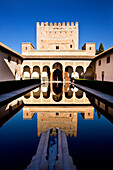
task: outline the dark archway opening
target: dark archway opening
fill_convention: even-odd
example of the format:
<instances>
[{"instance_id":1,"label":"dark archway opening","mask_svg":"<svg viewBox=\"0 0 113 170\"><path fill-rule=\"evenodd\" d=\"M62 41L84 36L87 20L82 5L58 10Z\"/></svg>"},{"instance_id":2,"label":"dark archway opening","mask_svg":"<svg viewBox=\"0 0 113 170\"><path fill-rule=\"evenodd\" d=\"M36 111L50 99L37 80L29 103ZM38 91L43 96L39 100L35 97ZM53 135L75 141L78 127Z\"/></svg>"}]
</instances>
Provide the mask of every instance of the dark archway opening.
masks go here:
<instances>
[{"instance_id":1,"label":"dark archway opening","mask_svg":"<svg viewBox=\"0 0 113 170\"><path fill-rule=\"evenodd\" d=\"M54 83L53 86L53 92L56 94L58 94L62 92L63 84L61 83Z\"/></svg>"},{"instance_id":2,"label":"dark archway opening","mask_svg":"<svg viewBox=\"0 0 113 170\"><path fill-rule=\"evenodd\" d=\"M62 81L63 80L62 75L62 71L58 69L56 69L53 73L53 80L58 81Z\"/></svg>"}]
</instances>

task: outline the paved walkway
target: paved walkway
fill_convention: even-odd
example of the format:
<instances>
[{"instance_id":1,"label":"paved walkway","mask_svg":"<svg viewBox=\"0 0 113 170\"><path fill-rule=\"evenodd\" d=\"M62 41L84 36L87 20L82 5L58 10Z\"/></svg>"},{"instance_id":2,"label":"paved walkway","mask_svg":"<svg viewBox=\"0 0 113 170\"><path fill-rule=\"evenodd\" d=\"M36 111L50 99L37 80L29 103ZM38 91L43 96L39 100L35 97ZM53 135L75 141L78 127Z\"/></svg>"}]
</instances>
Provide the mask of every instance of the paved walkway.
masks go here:
<instances>
[{"instance_id":1,"label":"paved walkway","mask_svg":"<svg viewBox=\"0 0 113 170\"><path fill-rule=\"evenodd\" d=\"M113 108L113 96L106 94L96 90L90 88L85 86L74 83L74 85L84 91L89 93L95 97L96 97L104 101L105 102L110 103L108 104L112 105ZM108 88L109 88L109 87L108 86Z\"/></svg>"},{"instance_id":2,"label":"paved walkway","mask_svg":"<svg viewBox=\"0 0 113 170\"><path fill-rule=\"evenodd\" d=\"M0 106L1 106L8 103L13 100L27 93L36 88L40 86L42 84L34 84L36 85L31 85L27 87L19 89L20 90L16 90L5 94L0 95Z\"/></svg>"}]
</instances>

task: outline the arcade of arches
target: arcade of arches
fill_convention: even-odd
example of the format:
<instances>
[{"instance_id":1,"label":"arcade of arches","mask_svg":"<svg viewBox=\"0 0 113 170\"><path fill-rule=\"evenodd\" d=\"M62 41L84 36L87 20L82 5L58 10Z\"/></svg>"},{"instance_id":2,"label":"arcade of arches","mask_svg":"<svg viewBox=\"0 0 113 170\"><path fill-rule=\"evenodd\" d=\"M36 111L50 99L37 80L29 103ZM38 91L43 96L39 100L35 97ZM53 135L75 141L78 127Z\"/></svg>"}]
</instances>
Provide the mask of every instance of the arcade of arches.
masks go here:
<instances>
[{"instance_id":1,"label":"arcade of arches","mask_svg":"<svg viewBox=\"0 0 113 170\"><path fill-rule=\"evenodd\" d=\"M54 61L50 60L42 61L34 60L36 61L31 60L33 61L24 61L23 65L22 76L23 79L34 79L39 78L52 81L64 81L62 80L69 81L71 77L72 78L80 78L85 79L83 78L91 77L92 76L94 71L93 68L92 69L90 65L91 61L90 60L70 61L66 60Z\"/></svg>"}]
</instances>

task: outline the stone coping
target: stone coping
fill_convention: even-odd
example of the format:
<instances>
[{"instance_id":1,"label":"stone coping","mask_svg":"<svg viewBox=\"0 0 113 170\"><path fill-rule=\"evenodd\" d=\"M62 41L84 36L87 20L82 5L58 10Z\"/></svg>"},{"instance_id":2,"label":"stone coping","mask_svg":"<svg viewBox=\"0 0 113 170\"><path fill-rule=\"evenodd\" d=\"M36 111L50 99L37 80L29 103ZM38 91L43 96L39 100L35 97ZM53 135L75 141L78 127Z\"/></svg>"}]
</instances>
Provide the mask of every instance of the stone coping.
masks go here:
<instances>
[{"instance_id":1,"label":"stone coping","mask_svg":"<svg viewBox=\"0 0 113 170\"><path fill-rule=\"evenodd\" d=\"M101 100L106 103L107 103L111 106L113 107L113 96L106 94L96 90L90 88L82 85L80 85L76 83L74 83L75 86L80 89L88 93L89 93L95 97Z\"/></svg>"},{"instance_id":2,"label":"stone coping","mask_svg":"<svg viewBox=\"0 0 113 170\"><path fill-rule=\"evenodd\" d=\"M36 85L31 85L27 87L16 90L11 92L0 95L0 107L4 105L5 104L6 104L19 97L27 93L36 88L40 86L42 84L34 84Z\"/></svg>"}]
</instances>

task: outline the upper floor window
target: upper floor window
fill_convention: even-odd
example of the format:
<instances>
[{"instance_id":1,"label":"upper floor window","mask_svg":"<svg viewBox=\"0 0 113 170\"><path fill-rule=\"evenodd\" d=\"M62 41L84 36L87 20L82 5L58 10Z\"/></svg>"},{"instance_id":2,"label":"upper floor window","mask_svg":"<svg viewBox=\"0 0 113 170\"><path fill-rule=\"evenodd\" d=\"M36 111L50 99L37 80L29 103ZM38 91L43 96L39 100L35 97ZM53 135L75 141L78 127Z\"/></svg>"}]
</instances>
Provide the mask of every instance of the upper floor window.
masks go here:
<instances>
[{"instance_id":1,"label":"upper floor window","mask_svg":"<svg viewBox=\"0 0 113 170\"><path fill-rule=\"evenodd\" d=\"M101 60L99 60L99 67L101 64Z\"/></svg>"},{"instance_id":2,"label":"upper floor window","mask_svg":"<svg viewBox=\"0 0 113 170\"><path fill-rule=\"evenodd\" d=\"M70 48L72 48L72 44L71 43Z\"/></svg>"},{"instance_id":3,"label":"upper floor window","mask_svg":"<svg viewBox=\"0 0 113 170\"><path fill-rule=\"evenodd\" d=\"M90 113L88 111L88 116L90 116Z\"/></svg>"},{"instance_id":4,"label":"upper floor window","mask_svg":"<svg viewBox=\"0 0 113 170\"><path fill-rule=\"evenodd\" d=\"M58 114L60 113L56 112L56 116L60 115Z\"/></svg>"},{"instance_id":5,"label":"upper floor window","mask_svg":"<svg viewBox=\"0 0 113 170\"><path fill-rule=\"evenodd\" d=\"M25 50L27 50L27 47L25 47Z\"/></svg>"},{"instance_id":6,"label":"upper floor window","mask_svg":"<svg viewBox=\"0 0 113 170\"><path fill-rule=\"evenodd\" d=\"M56 46L56 49L59 49L59 46Z\"/></svg>"},{"instance_id":7,"label":"upper floor window","mask_svg":"<svg viewBox=\"0 0 113 170\"><path fill-rule=\"evenodd\" d=\"M91 47L89 47L89 50L91 50Z\"/></svg>"},{"instance_id":8,"label":"upper floor window","mask_svg":"<svg viewBox=\"0 0 113 170\"><path fill-rule=\"evenodd\" d=\"M12 61L11 60L11 56L8 56L8 62Z\"/></svg>"},{"instance_id":9,"label":"upper floor window","mask_svg":"<svg viewBox=\"0 0 113 170\"><path fill-rule=\"evenodd\" d=\"M110 57L111 56L107 57L107 63L110 63Z\"/></svg>"}]
</instances>

